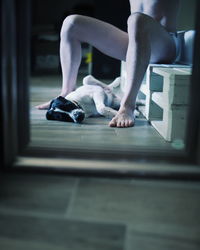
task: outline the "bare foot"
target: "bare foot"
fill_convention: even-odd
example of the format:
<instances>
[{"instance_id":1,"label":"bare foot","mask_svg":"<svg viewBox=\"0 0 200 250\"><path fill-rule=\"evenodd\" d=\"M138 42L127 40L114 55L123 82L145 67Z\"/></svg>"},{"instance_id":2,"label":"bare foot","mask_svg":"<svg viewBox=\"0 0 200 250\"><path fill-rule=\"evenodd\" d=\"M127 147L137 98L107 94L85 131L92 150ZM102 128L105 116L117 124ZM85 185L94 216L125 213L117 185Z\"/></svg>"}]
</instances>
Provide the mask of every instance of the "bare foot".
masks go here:
<instances>
[{"instance_id":1,"label":"bare foot","mask_svg":"<svg viewBox=\"0 0 200 250\"><path fill-rule=\"evenodd\" d=\"M134 112L132 110L128 111L124 110L125 111L119 111L115 117L110 121L109 126L112 127L124 128L125 127L130 127L134 126L134 119L135 121Z\"/></svg>"},{"instance_id":2,"label":"bare foot","mask_svg":"<svg viewBox=\"0 0 200 250\"><path fill-rule=\"evenodd\" d=\"M42 110L47 110L49 108L51 101L44 103L36 106L37 109Z\"/></svg>"}]
</instances>

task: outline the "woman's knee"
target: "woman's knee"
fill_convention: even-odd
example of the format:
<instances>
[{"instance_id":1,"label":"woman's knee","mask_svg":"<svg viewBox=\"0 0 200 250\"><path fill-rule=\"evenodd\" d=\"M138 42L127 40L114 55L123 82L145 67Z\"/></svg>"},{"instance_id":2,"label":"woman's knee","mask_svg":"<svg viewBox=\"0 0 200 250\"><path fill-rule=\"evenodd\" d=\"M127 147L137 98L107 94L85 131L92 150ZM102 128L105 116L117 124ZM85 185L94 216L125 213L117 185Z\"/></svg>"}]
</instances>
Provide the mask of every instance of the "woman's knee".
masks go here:
<instances>
[{"instance_id":1,"label":"woman's knee","mask_svg":"<svg viewBox=\"0 0 200 250\"><path fill-rule=\"evenodd\" d=\"M75 30L79 23L80 23L81 15L73 14L75 15L70 15L65 18L62 25L61 32L61 39L63 35L64 36L66 37L66 35L72 35L74 30Z\"/></svg>"},{"instance_id":2,"label":"woman's knee","mask_svg":"<svg viewBox=\"0 0 200 250\"><path fill-rule=\"evenodd\" d=\"M131 14L128 19L127 24L128 22L128 29L133 31L136 32L144 32L146 30L146 26L148 23L148 16L144 14L139 12L134 12L136 13Z\"/></svg>"}]
</instances>

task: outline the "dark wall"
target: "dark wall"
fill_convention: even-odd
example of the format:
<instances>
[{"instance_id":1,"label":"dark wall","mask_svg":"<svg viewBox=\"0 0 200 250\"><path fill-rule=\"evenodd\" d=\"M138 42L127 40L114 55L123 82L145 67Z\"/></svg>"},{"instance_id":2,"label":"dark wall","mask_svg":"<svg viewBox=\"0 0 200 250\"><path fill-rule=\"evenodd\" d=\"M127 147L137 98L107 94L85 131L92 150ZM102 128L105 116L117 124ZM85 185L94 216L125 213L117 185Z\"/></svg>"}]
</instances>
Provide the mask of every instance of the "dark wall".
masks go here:
<instances>
[{"instance_id":1,"label":"dark wall","mask_svg":"<svg viewBox=\"0 0 200 250\"><path fill-rule=\"evenodd\" d=\"M129 1L103 0L96 1L94 0L73 0L69 1L65 0L32 0L32 8L33 12L32 14L33 34L37 36L37 34L45 32L55 32L59 33L63 21L66 16L72 14L81 14L91 16L110 23L126 31L127 25L127 19L129 15ZM100 52L93 48L93 53L92 74L99 78L113 78L119 75L120 69L120 62L116 60L104 55ZM54 51L58 51L57 46Z\"/></svg>"},{"instance_id":2,"label":"dark wall","mask_svg":"<svg viewBox=\"0 0 200 250\"><path fill-rule=\"evenodd\" d=\"M41 0L32 0L32 8L33 12L32 19L33 26L38 27L36 26L45 27L46 25L46 28L51 26L55 28L55 27L62 24L62 22L66 16L72 14L76 11L78 6L83 5L81 6L93 6L93 0ZM87 10L86 9L86 14L88 14Z\"/></svg>"},{"instance_id":3,"label":"dark wall","mask_svg":"<svg viewBox=\"0 0 200 250\"><path fill-rule=\"evenodd\" d=\"M197 4L198 0L189 0L191 1L185 0L181 0L180 3L180 9L179 13L177 29L180 30L185 30L194 29L195 25L195 13L197 6Z\"/></svg>"},{"instance_id":4,"label":"dark wall","mask_svg":"<svg viewBox=\"0 0 200 250\"><path fill-rule=\"evenodd\" d=\"M129 1L103 0L99 1L95 1L95 17L99 19L110 23L125 31L127 31L127 20L130 13ZM93 49L93 54L92 73L95 77L100 78L108 78L108 79L117 77L120 73L120 61L109 57L103 54L94 48Z\"/></svg>"}]
</instances>

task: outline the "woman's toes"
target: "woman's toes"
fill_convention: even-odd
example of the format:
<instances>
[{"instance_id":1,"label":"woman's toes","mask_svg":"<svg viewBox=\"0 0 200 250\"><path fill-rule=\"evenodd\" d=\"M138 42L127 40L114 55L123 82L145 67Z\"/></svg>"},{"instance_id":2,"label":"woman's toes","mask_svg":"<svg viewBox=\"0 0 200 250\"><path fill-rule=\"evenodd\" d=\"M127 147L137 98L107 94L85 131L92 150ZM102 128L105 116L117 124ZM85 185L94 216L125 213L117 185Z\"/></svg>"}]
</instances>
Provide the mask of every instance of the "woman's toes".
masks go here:
<instances>
[{"instance_id":1,"label":"woman's toes","mask_svg":"<svg viewBox=\"0 0 200 250\"><path fill-rule=\"evenodd\" d=\"M110 127L114 127L116 124L115 119L112 119L109 124Z\"/></svg>"},{"instance_id":2,"label":"woman's toes","mask_svg":"<svg viewBox=\"0 0 200 250\"><path fill-rule=\"evenodd\" d=\"M48 103L41 104L36 106L37 109L42 110L47 110L49 108L50 104L50 102L46 102Z\"/></svg>"},{"instance_id":3,"label":"woman's toes","mask_svg":"<svg viewBox=\"0 0 200 250\"><path fill-rule=\"evenodd\" d=\"M129 121L125 121L125 127L128 127L129 125Z\"/></svg>"},{"instance_id":4,"label":"woman's toes","mask_svg":"<svg viewBox=\"0 0 200 250\"><path fill-rule=\"evenodd\" d=\"M130 127L134 126L134 122L133 121L129 121L128 126Z\"/></svg>"}]
</instances>

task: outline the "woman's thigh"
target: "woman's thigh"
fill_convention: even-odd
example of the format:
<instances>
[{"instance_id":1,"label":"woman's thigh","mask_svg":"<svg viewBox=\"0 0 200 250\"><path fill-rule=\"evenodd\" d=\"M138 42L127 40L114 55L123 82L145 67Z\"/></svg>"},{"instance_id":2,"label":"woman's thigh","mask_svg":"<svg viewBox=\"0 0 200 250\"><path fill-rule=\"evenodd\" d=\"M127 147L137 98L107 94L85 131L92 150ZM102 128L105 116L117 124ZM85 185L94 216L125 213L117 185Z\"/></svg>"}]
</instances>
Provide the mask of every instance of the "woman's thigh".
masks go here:
<instances>
[{"instance_id":1,"label":"woman's thigh","mask_svg":"<svg viewBox=\"0 0 200 250\"><path fill-rule=\"evenodd\" d=\"M173 62L176 56L176 48L174 40L170 34L170 33L165 30L159 23L157 23L153 20L149 27L150 27L149 30L150 34L149 34L151 46L151 57L150 61L153 63L168 63Z\"/></svg>"},{"instance_id":2,"label":"woman's thigh","mask_svg":"<svg viewBox=\"0 0 200 250\"><path fill-rule=\"evenodd\" d=\"M72 15L71 18L74 19L72 23L74 32L73 33L76 39L80 40L81 42L85 42L90 44L96 48L103 53L107 55L116 59L123 60L125 60L127 51L128 43L128 33L127 33L112 25L103 21L91 17L79 15Z\"/></svg>"},{"instance_id":3,"label":"woman's thigh","mask_svg":"<svg viewBox=\"0 0 200 250\"><path fill-rule=\"evenodd\" d=\"M130 41L129 46L131 46L131 41L135 42L135 36L139 37L139 41L137 38L137 42L144 43L149 43L151 51L151 56L150 61L155 63L158 62L169 62L174 60L176 54L176 50L174 40L166 29L158 22L151 17L147 15L140 13L133 13L129 18L128 27L129 39Z\"/></svg>"},{"instance_id":4,"label":"woman's thigh","mask_svg":"<svg viewBox=\"0 0 200 250\"><path fill-rule=\"evenodd\" d=\"M121 30L113 25L103 21L91 17L79 15L73 15L69 17L73 19L74 34L78 40L91 44L93 46L103 53L109 56L119 60L126 60L126 57L128 46L131 46L129 36L136 34L131 32L128 33ZM163 26L152 18L146 15L140 14L145 17L144 27L140 27L140 30L144 32L147 29L149 38L148 41L142 39L142 42L150 42L151 48L151 57L150 61L153 63L160 62L169 62L174 60L176 54L174 41L168 32L164 28ZM129 31L131 30L129 26Z\"/></svg>"}]
</instances>

